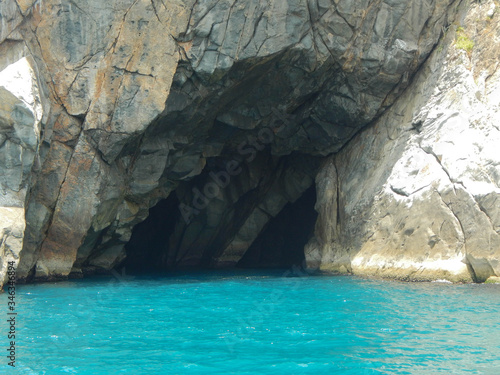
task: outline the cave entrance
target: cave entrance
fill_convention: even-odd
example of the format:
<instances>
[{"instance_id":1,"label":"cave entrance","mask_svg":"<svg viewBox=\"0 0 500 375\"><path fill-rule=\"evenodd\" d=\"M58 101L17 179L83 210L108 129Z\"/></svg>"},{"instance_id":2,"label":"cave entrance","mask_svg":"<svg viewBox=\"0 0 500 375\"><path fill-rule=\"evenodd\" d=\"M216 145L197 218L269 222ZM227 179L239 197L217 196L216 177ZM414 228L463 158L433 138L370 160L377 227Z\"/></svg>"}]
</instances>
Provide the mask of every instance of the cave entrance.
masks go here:
<instances>
[{"instance_id":1,"label":"cave entrance","mask_svg":"<svg viewBox=\"0 0 500 375\"><path fill-rule=\"evenodd\" d=\"M316 192L314 182L298 199L285 205L278 214L270 218L246 250L243 250L234 263L221 266L216 264L214 260L240 230L243 221L240 223L232 216L217 227L211 227L201 212L199 216L200 221L195 221L186 226L179 208L178 192L172 192L168 198L160 201L150 209L148 218L134 227L130 241L125 247L127 257L119 267L125 267L127 271L133 274L150 273L191 269L237 268L252 269L274 268L287 269L295 266L302 267L304 263L304 248L313 233L317 215L314 208L316 200ZM237 207L233 211L243 214L245 209ZM236 223L232 226L229 222Z\"/></svg>"},{"instance_id":2,"label":"cave entrance","mask_svg":"<svg viewBox=\"0 0 500 375\"><path fill-rule=\"evenodd\" d=\"M317 217L317 213L314 208L316 201L316 191L314 183L302 196L293 203L288 203L275 218L271 219L263 230L238 263L236 267L245 268L279 268L302 267L305 259L304 248L313 233Z\"/></svg>"},{"instance_id":3,"label":"cave entrance","mask_svg":"<svg viewBox=\"0 0 500 375\"><path fill-rule=\"evenodd\" d=\"M149 215L145 220L134 227L131 238L125 247L126 253L126 259L122 265L128 271L135 273L139 273L160 272L165 270L170 246L169 240L175 230L175 226L179 218L180 214L178 208L179 202L175 193L171 193L168 198L162 200L149 210Z\"/></svg>"}]
</instances>

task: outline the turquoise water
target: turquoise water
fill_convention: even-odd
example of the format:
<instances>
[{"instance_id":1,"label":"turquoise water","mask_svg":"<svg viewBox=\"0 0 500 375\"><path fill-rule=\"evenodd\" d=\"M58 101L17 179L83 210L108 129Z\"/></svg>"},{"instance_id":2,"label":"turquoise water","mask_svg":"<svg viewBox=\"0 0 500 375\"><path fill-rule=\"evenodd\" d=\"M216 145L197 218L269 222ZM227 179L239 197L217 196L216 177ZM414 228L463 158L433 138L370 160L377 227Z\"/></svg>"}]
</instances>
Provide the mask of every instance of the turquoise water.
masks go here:
<instances>
[{"instance_id":1,"label":"turquoise water","mask_svg":"<svg viewBox=\"0 0 500 375\"><path fill-rule=\"evenodd\" d=\"M453 285L437 283L406 283L366 280L350 277L283 277L283 271L268 272L218 273L196 273L163 277L150 277L97 279L19 286L17 292L18 311L17 366L14 371L6 365L7 359L2 354L0 373L37 374L420 374L500 374L500 285ZM6 352L6 319L1 319L2 352ZM1 306L8 305L5 292L0 298Z\"/></svg>"}]
</instances>

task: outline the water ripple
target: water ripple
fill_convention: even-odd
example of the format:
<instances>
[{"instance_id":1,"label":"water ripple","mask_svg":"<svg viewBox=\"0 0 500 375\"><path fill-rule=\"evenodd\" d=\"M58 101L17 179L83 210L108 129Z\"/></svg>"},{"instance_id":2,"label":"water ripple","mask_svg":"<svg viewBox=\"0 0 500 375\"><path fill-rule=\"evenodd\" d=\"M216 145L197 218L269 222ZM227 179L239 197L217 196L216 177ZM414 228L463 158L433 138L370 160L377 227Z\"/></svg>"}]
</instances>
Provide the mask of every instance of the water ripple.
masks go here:
<instances>
[{"instance_id":1,"label":"water ripple","mask_svg":"<svg viewBox=\"0 0 500 375\"><path fill-rule=\"evenodd\" d=\"M217 373L240 374L332 374L496 374L500 373L500 313L500 287L493 285L449 285L445 283L408 284L343 277L315 277L283 278L281 272L258 274L200 273L159 278L137 278L121 282L111 279L83 280L53 284L26 285L18 287L18 368L21 374L208 374ZM0 304L6 306L6 294L0 296ZM6 322L1 321L0 329L6 333ZM0 373L8 368L1 363Z\"/></svg>"}]
</instances>

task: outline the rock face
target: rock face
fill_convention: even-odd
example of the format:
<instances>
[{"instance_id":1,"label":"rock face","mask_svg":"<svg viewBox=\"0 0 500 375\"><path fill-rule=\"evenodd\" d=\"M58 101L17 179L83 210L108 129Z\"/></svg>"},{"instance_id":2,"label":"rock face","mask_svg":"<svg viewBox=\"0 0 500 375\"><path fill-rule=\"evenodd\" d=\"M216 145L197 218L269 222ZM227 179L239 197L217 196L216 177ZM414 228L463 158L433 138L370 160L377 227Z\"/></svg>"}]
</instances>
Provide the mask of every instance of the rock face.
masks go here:
<instances>
[{"instance_id":1,"label":"rock face","mask_svg":"<svg viewBox=\"0 0 500 375\"><path fill-rule=\"evenodd\" d=\"M498 274L498 159L491 150L498 137L495 47L467 29L477 44L469 55L454 46L455 21L470 25L476 11L492 33L498 33L497 17L487 4L468 6L452 0L371 1L283 0L128 0L67 2L6 0L0 4L0 78L22 62L27 70L19 76L31 90L29 99L0 81L0 147L1 227L4 234L0 247L3 265L9 255L18 262L17 274L20 281L55 279L108 270L118 265L140 265L146 269L248 266L254 258L264 259L265 244L283 243L287 225L298 226L282 212L301 212L301 196L316 186L316 215L303 214L305 237L310 237L305 253L307 268L415 279L485 280ZM458 17L469 9L469 18L462 22ZM314 235L310 234L311 221L317 220Z\"/></svg>"},{"instance_id":2,"label":"rock face","mask_svg":"<svg viewBox=\"0 0 500 375\"><path fill-rule=\"evenodd\" d=\"M459 20L467 29L449 28L439 46L421 69L410 86L392 107L370 128L355 138L339 153L331 157L317 175L319 221L316 225L316 233L307 246L306 255L310 267L325 270L391 277L407 280L447 279L453 281L484 281L500 274L500 155L497 150L500 140L500 75L497 58L500 48L498 17L488 15L491 4L487 2L464 9ZM457 40L463 33L476 43L472 50L464 51ZM338 210L338 216L330 214Z\"/></svg>"},{"instance_id":3,"label":"rock face","mask_svg":"<svg viewBox=\"0 0 500 375\"><path fill-rule=\"evenodd\" d=\"M36 99L39 95L35 77L31 65L23 56L22 48L16 48L14 41L10 47L11 54L5 54L5 59L2 63L4 69L0 73L0 261L0 285L6 278L7 262L14 262L17 266L22 248L25 226L25 201L31 180L31 172L37 153L39 141L39 127L41 119L41 105ZM8 58L14 58L17 62L9 63Z\"/></svg>"}]
</instances>

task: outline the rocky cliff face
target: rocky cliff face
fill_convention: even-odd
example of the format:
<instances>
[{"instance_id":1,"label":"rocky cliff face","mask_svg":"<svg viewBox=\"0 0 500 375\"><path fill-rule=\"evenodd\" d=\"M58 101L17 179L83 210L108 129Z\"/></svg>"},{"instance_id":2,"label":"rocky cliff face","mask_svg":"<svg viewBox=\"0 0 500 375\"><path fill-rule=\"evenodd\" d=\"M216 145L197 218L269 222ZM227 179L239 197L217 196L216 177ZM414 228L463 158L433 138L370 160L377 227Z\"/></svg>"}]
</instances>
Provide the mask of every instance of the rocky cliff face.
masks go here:
<instances>
[{"instance_id":1,"label":"rocky cliff face","mask_svg":"<svg viewBox=\"0 0 500 375\"><path fill-rule=\"evenodd\" d=\"M483 281L500 273L500 200L500 157L497 149L500 144L500 94L500 77L498 57L500 50L500 29L493 1L479 4L464 4L455 23L445 33L439 45L418 73L412 83L398 101L376 121L374 125L356 137L339 153L329 158L316 177L319 197L317 204L320 213L315 235L308 244L306 252L310 267L327 270L414 280L446 279L453 281Z\"/></svg>"},{"instance_id":2,"label":"rocky cliff face","mask_svg":"<svg viewBox=\"0 0 500 375\"><path fill-rule=\"evenodd\" d=\"M19 280L55 279L108 270L120 264L143 269L161 269L289 264L303 260L296 252L287 259L287 249L304 248L307 268L412 279L482 280L499 273L498 158L492 150L498 141L498 92L495 48L483 31L499 37L494 2L470 5L450 0L375 1L295 0L177 0L83 1L75 2L6 0L0 4L0 96L0 216L2 264L14 258ZM458 23L467 27L458 31L477 42L472 50L462 51L455 41ZM307 209L316 198L316 213Z\"/></svg>"}]
</instances>

